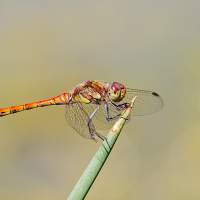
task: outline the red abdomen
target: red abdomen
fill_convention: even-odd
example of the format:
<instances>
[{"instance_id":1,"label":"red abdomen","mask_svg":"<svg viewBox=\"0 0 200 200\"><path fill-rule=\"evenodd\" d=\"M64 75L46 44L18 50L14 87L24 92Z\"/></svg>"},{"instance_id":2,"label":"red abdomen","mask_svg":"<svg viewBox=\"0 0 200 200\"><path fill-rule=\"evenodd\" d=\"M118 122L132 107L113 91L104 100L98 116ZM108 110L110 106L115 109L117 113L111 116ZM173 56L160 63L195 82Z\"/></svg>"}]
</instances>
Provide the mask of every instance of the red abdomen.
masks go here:
<instances>
[{"instance_id":1,"label":"red abdomen","mask_svg":"<svg viewBox=\"0 0 200 200\"><path fill-rule=\"evenodd\" d=\"M6 108L4 108L0 109L0 117L11 114L19 112L25 110L27 110L39 107L55 105L61 105L69 103L69 102L71 98L71 94L69 93L64 93L54 98L48 99L49 100L40 101L32 103L25 104L17 106L13 106Z\"/></svg>"}]
</instances>

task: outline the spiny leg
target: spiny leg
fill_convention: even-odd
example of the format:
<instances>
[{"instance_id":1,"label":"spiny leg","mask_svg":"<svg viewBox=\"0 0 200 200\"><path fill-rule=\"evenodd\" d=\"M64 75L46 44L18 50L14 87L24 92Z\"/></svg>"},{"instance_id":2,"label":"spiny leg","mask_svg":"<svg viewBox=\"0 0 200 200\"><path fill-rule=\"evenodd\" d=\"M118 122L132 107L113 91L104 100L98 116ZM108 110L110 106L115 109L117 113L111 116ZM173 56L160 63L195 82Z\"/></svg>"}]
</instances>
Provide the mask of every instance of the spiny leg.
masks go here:
<instances>
[{"instance_id":1,"label":"spiny leg","mask_svg":"<svg viewBox=\"0 0 200 200\"><path fill-rule=\"evenodd\" d=\"M106 137L103 136L97 132L94 133L100 138L100 139L104 141L105 139L106 141L107 145L108 143L109 148L111 148Z\"/></svg>"},{"instance_id":2,"label":"spiny leg","mask_svg":"<svg viewBox=\"0 0 200 200\"><path fill-rule=\"evenodd\" d=\"M105 109L106 117L107 121L111 121L116 119L120 117L121 115L122 114L115 115L117 116L109 117L109 112L107 103L105 103Z\"/></svg>"},{"instance_id":3,"label":"spiny leg","mask_svg":"<svg viewBox=\"0 0 200 200\"><path fill-rule=\"evenodd\" d=\"M117 116L109 117L109 112L107 103L105 103L105 108L106 118L109 122L110 121L120 118L118 117L121 117L121 114L115 115ZM117 105L111 102L112 103L110 103L112 107L113 107L117 110L119 111L123 110L128 107L127 104L128 103L122 103L124 104ZM126 120L128 120L127 118Z\"/></svg>"},{"instance_id":4,"label":"spiny leg","mask_svg":"<svg viewBox=\"0 0 200 200\"><path fill-rule=\"evenodd\" d=\"M94 134L96 134L98 136L96 133L96 132L93 128L92 129L90 125L91 121L99 109L100 105L98 105L98 106L94 111L87 121L87 125L89 129L89 132L93 140L95 140L97 143L97 139Z\"/></svg>"},{"instance_id":5,"label":"spiny leg","mask_svg":"<svg viewBox=\"0 0 200 200\"><path fill-rule=\"evenodd\" d=\"M94 130L90 127L90 123L93 118L99 109L100 107L100 105L97 106L99 107L97 107L89 118L87 122L87 126L88 126L91 137L96 141L95 136L94 138L94 134L100 138L100 139L104 141L105 139L110 149L110 145L108 143L107 138L103 136Z\"/></svg>"},{"instance_id":6,"label":"spiny leg","mask_svg":"<svg viewBox=\"0 0 200 200\"><path fill-rule=\"evenodd\" d=\"M105 139L108 145L110 149L111 148L107 140L107 138L100 134L90 127L90 125L88 125L89 131L92 138L94 140L97 142L97 137L96 139L95 135L100 138L100 139L104 141Z\"/></svg>"},{"instance_id":7,"label":"spiny leg","mask_svg":"<svg viewBox=\"0 0 200 200\"><path fill-rule=\"evenodd\" d=\"M110 102L111 106L115 108L115 109L121 111L119 110L123 110L127 108L128 108L128 103L125 103L117 105L112 102Z\"/></svg>"},{"instance_id":8,"label":"spiny leg","mask_svg":"<svg viewBox=\"0 0 200 200\"><path fill-rule=\"evenodd\" d=\"M87 126L89 126L90 123L93 118L99 109L100 105L97 106L99 107L97 107L89 118L87 122Z\"/></svg>"}]
</instances>

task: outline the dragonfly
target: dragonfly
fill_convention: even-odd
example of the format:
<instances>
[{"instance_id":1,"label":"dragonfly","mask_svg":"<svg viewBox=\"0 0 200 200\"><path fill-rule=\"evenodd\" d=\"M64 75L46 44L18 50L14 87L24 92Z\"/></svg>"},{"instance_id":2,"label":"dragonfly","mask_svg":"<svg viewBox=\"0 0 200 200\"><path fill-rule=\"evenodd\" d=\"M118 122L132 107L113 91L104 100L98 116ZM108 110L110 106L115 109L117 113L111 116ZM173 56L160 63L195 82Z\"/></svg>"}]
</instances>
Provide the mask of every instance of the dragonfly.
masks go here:
<instances>
[{"instance_id":1,"label":"dragonfly","mask_svg":"<svg viewBox=\"0 0 200 200\"><path fill-rule=\"evenodd\" d=\"M90 80L86 82L82 83L77 86L71 91L67 93L62 94L53 98L45 100L32 103L24 104L17 106L13 106L5 108L0 109L0 117L20 112L20 111L29 110L35 108L54 105L65 105L65 116L68 123L73 129L83 137L87 139L91 139L97 142L98 141L98 137L103 140L107 139L96 131L97 130L106 129L111 128L117 119L121 116L123 112L128 106L133 97L137 96L132 109L132 115L146 115L157 112L162 109L163 105L163 101L161 97L156 93L151 91L141 90L134 89L128 88L118 82L108 83L107 82Z\"/></svg>"}]
</instances>

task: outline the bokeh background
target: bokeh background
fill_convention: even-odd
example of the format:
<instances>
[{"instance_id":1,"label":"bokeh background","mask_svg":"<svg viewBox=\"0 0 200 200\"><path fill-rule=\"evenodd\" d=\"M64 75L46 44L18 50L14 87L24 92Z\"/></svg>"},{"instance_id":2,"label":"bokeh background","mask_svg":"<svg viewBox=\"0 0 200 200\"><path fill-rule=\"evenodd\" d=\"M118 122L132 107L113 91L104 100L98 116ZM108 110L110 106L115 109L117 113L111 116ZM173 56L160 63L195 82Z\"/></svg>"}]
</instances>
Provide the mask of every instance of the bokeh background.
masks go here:
<instances>
[{"instance_id":1,"label":"bokeh background","mask_svg":"<svg viewBox=\"0 0 200 200\"><path fill-rule=\"evenodd\" d=\"M199 79L200 73L200 1L193 0L143 1L87 1L39 1L9 0L0 2L0 107L7 107L51 98L74 88L77 84L90 80L103 80L109 82L117 81L131 88L150 90L159 93L163 99L165 104L162 111L148 116L138 117L132 117L130 122L126 124L109 158L87 196L87 200L108 200L135 199L139 200L154 199L164 200L191 199L196 200L200 198L200 83ZM64 115L64 106L52 106L22 112L17 114L0 118L0 198L5 200L16 199L24 200L61 199L67 199L76 183L102 142L96 143L81 137L66 123ZM106 135L108 131L99 132Z\"/></svg>"}]
</instances>

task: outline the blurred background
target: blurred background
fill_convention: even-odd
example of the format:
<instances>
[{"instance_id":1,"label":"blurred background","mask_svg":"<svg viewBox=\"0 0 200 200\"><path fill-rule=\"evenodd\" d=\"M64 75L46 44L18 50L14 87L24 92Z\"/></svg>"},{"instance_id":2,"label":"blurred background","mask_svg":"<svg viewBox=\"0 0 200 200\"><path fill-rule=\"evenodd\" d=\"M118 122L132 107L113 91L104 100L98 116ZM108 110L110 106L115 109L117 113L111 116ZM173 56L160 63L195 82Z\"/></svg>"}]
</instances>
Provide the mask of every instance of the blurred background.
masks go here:
<instances>
[{"instance_id":1,"label":"blurred background","mask_svg":"<svg viewBox=\"0 0 200 200\"><path fill-rule=\"evenodd\" d=\"M90 80L103 80L109 82L117 81L131 88L148 90L156 92L164 99L164 108L159 112L148 116L138 117L132 117L130 122L126 124L109 158L87 196L87 200L108 200L135 199L139 200L154 199L164 200L191 199L196 200L200 198L200 83L199 79L200 69L200 1L173 0L165 1L87 1L39 1L9 0L0 2L0 91L0 108L18 105L51 98L73 89L77 84ZM53 106L26 111L0 118L0 199L8 200L13 199L28 200L57 199L67 199L76 183L102 142L97 143L80 137L67 123L64 116L64 106ZM108 130L99 132L106 135Z\"/></svg>"}]
</instances>

